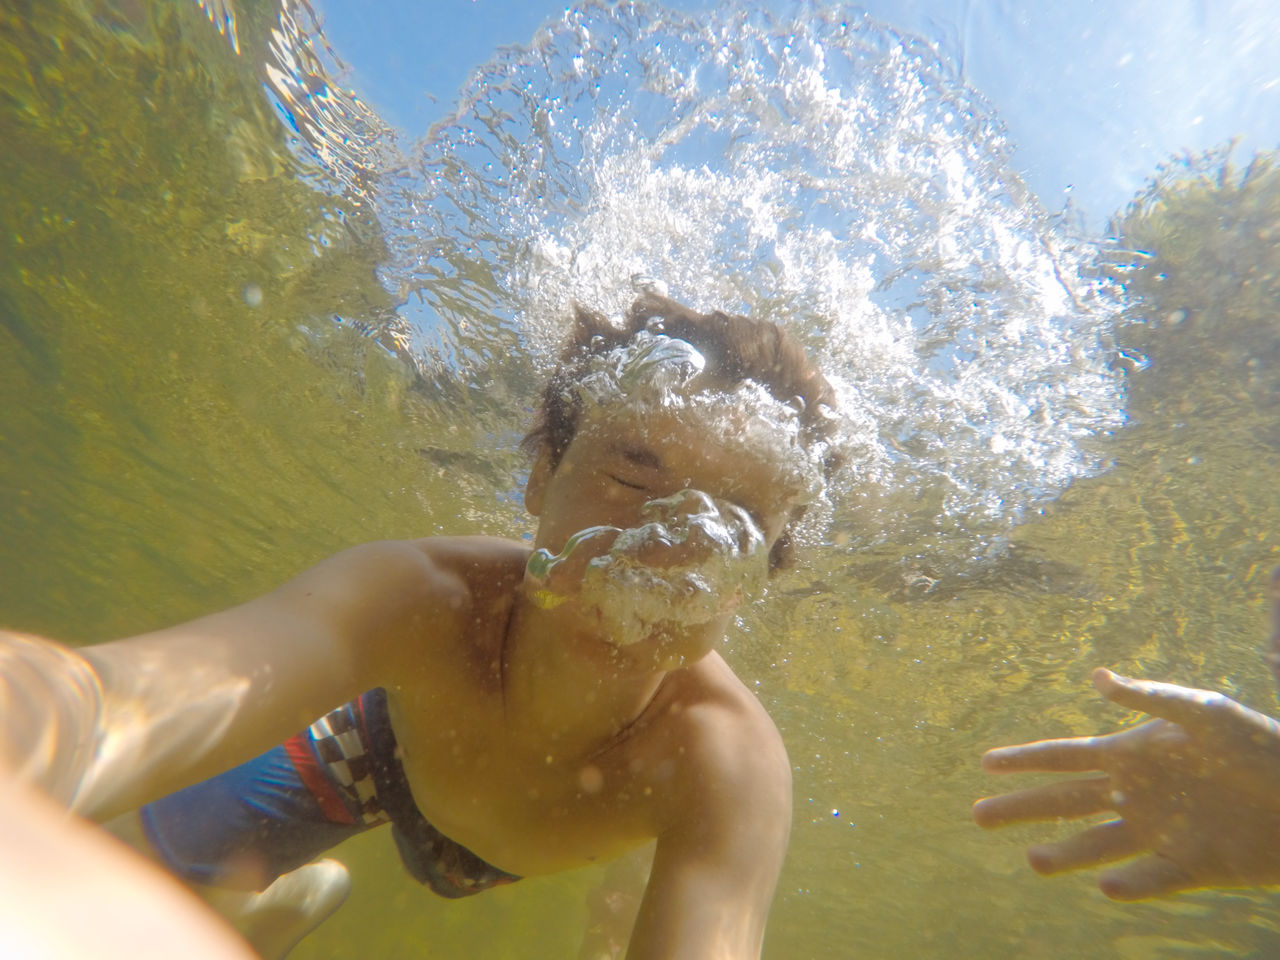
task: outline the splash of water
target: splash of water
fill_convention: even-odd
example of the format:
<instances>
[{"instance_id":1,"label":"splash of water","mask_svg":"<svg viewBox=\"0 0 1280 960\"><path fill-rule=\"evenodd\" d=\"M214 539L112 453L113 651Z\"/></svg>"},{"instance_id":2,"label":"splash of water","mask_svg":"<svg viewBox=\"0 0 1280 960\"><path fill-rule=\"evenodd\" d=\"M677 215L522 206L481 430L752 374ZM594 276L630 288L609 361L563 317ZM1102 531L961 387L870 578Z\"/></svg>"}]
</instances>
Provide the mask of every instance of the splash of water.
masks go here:
<instances>
[{"instance_id":1,"label":"splash of water","mask_svg":"<svg viewBox=\"0 0 1280 960\"><path fill-rule=\"evenodd\" d=\"M358 215L371 210L383 176L402 162L395 131L345 83L350 71L326 38L320 25L320 18L308 0L268 0L274 9L261 44L259 65L263 86L288 130L298 175L320 190L343 197ZM242 54L234 0L195 0L219 32L227 37L235 54ZM317 256L334 239L321 230L312 238ZM363 225L344 218L331 229L360 231Z\"/></svg>"},{"instance_id":2,"label":"splash of water","mask_svg":"<svg viewBox=\"0 0 1280 960\"><path fill-rule=\"evenodd\" d=\"M635 274L652 275L694 308L743 312L783 322L818 357L840 396L846 471L833 492L833 537L852 548L887 542L973 555L999 539L1027 509L1104 465L1096 441L1123 423L1123 389L1108 339L1119 310L1097 267L1100 251L1044 211L1011 169L1002 129L930 46L839 6L805 2L784 18L730 3L696 17L640 2L580 5L540 31L528 48L507 48L477 72L458 108L402 160L364 109L305 113L314 154L337 181L373 200L391 255L382 279L402 299L396 342L431 381L504 384L525 358L548 370L572 299L612 314L624 309ZM290 41L294 79L282 87L293 102L325 106L323 76L304 30Z\"/></svg>"},{"instance_id":3,"label":"splash of water","mask_svg":"<svg viewBox=\"0 0 1280 960\"><path fill-rule=\"evenodd\" d=\"M383 178L403 164L396 131L347 84L350 70L322 32L321 19L308 0L267 0L266 34L246 36L266 93L285 127L292 174L322 192L341 198L312 229L308 237L312 254L318 258L351 242L374 245L381 242L382 229L376 209ZM356 329L413 363L405 320L394 312L380 311L375 315L346 318L334 315L338 322L350 320ZM243 130L240 143L242 175L247 179L266 178L275 167L274 144L262 144L252 130ZM195 0L218 32L227 38L236 56L243 54L235 0Z\"/></svg>"},{"instance_id":4,"label":"splash of water","mask_svg":"<svg viewBox=\"0 0 1280 960\"><path fill-rule=\"evenodd\" d=\"M549 365L571 298L612 313L623 310L633 274L658 276L677 297L699 308L739 310L785 323L819 358L840 392L848 467L840 499L859 508L836 522L851 547L904 537L994 540L1028 507L1102 465L1090 441L1122 423L1122 390L1106 342L1115 307L1093 273L1098 252L1045 212L1011 171L1001 128L927 44L835 6L806 4L789 20L732 5L695 17L635 3L583 5L540 32L531 47L505 50L479 72L454 117L433 129L383 209L393 254L388 280L418 298L403 311L417 323L420 353L467 375L493 376L493 353L516 332L520 349Z\"/></svg>"},{"instance_id":5,"label":"splash of water","mask_svg":"<svg viewBox=\"0 0 1280 960\"><path fill-rule=\"evenodd\" d=\"M234 53L240 54L239 34L234 6L231 0L197 0L198 5L207 15L211 23L219 33L227 39Z\"/></svg>"},{"instance_id":6,"label":"splash of water","mask_svg":"<svg viewBox=\"0 0 1280 960\"><path fill-rule=\"evenodd\" d=\"M686 341L646 330L640 332L631 343L596 357L593 366L584 376L578 389L581 397L591 404L600 405L628 400L634 403L671 403L683 395L684 388L705 369L706 361L702 353Z\"/></svg>"},{"instance_id":7,"label":"splash of water","mask_svg":"<svg viewBox=\"0 0 1280 960\"><path fill-rule=\"evenodd\" d=\"M383 171L394 168L399 159L395 133L366 102L341 84L347 68L325 39L315 12L306 0L281 0L276 23L271 29L265 71L268 86L287 124L304 141L296 146L312 161L308 169L324 188L340 191L356 208L371 203L376 196Z\"/></svg>"}]
</instances>

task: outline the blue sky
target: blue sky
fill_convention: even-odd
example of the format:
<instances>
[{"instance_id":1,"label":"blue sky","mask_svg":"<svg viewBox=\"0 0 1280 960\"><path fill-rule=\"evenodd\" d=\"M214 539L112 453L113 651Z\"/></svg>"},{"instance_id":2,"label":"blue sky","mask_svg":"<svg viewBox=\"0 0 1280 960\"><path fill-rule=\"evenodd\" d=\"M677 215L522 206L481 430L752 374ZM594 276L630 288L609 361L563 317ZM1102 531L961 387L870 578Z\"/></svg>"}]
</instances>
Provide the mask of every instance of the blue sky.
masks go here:
<instances>
[{"instance_id":1,"label":"blue sky","mask_svg":"<svg viewBox=\"0 0 1280 960\"><path fill-rule=\"evenodd\" d=\"M860 6L877 19L932 40L986 99L1009 130L1017 169L1051 209L1061 208L1068 192L1091 226L1100 227L1110 213L1122 207L1163 161L1184 150L1199 151L1238 137L1240 157L1280 146L1280 4L1270 0L1027 0L870 0ZM313 0L332 44L351 69L350 84L387 119L415 139L443 115L473 70L502 45L527 43L544 21L562 16L565 4L533 0ZM713 7L711 0L669 0L667 6L688 11ZM783 14L801 5L794 0L760 0Z\"/></svg>"}]
</instances>

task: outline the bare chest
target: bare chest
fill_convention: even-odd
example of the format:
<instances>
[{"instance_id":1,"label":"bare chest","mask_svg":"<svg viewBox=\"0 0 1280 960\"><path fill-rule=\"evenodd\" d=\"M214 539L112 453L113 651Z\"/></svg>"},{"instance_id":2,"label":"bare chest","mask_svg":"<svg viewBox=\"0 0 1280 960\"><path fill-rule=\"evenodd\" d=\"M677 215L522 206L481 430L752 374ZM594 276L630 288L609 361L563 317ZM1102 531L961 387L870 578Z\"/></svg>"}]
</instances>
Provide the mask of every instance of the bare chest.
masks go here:
<instances>
[{"instance_id":1,"label":"bare chest","mask_svg":"<svg viewBox=\"0 0 1280 960\"><path fill-rule=\"evenodd\" d=\"M532 747L509 734L498 695L455 689L429 697L392 698L392 715L405 773L419 809L438 830L496 866L523 875L550 873L612 858L654 837L657 828L656 805L678 776L680 749L664 750L654 737L635 737L588 757L560 754L554 741Z\"/></svg>"}]
</instances>

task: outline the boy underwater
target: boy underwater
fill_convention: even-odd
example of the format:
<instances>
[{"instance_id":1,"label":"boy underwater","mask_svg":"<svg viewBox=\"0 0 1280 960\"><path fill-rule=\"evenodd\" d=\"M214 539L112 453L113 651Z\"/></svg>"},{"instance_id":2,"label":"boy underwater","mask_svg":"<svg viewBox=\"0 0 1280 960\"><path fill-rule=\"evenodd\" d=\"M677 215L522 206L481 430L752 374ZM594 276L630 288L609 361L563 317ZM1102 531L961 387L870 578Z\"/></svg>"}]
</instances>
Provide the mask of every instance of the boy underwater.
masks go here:
<instances>
[{"instance_id":1,"label":"boy underwater","mask_svg":"<svg viewBox=\"0 0 1280 960\"><path fill-rule=\"evenodd\" d=\"M524 447L534 454L524 501L539 523L533 547L492 537L444 537L370 544L338 553L263 598L149 638L156 644L195 625L204 643L236 643L257 636L266 647L302 654L262 666L282 687L332 690L358 696L265 755L159 800L116 822L116 832L194 886L248 890L265 888L356 832L389 822L409 872L444 896L463 896L499 883L611 860L656 838L652 868L626 952L630 960L758 958L790 827L790 769L780 735L763 708L715 651L735 610L785 558L792 525L822 489L833 391L796 342L774 324L721 313L701 314L650 293L634 303L621 326L577 308L574 330ZM324 881L339 893L312 925L340 904L345 871ZM289 938L258 949L288 950Z\"/></svg>"}]
</instances>

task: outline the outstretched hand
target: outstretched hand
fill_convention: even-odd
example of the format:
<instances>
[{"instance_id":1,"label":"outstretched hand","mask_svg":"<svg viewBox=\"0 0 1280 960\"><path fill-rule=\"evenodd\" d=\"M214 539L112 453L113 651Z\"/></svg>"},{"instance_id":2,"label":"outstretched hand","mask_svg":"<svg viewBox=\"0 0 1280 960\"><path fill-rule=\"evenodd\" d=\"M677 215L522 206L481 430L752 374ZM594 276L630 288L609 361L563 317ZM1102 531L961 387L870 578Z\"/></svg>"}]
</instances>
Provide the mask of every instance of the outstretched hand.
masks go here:
<instances>
[{"instance_id":1,"label":"outstretched hand","mask_svg":"<svg viewBox=\"0 0 1280 960\"><path fill-rule=\"evenodd\" d=\"M1095 777L1058 781L980 800L973 806L974 821L987 829L1021 822L1081 818L1109 811L1117 816L1061 841L1031 846L1027 857L1037 873L1050 874L1125 860L1131 861L1101 873L1098 886L1112 899L1133 900L1202 887L1280 884L1280 723L1221 694L1164 683L1130 679L1100 668L1093 675L1094 686L1110 701L1155 718L1135 727L1109 735L1044 741L989 750L982 758L983 769L1000 774L1028 772L1101 773ZM1280 643L1273 635L1273 658ZM1280 623L1280 598L1274 610Z\"/></svg>"}]
</instances>

